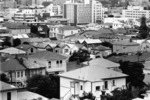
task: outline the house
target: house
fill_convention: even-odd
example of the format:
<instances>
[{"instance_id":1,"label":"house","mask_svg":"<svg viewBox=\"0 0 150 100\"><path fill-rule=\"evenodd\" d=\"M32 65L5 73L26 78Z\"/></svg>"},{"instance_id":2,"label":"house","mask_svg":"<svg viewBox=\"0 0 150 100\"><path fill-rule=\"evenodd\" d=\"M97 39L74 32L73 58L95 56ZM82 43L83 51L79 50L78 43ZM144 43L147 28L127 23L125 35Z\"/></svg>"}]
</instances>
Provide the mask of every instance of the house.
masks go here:
<instances>
[{"instance_id":1,"label":"house","mask_svg":"<svg viewBox=\"0 0 150 100\"><path fill-rule=\"evenodd\" d=\"M15 48L25 51L27 55L30 54L38 52L37 51L35 47L31 45L27 44L21 44Z\"/></svg>"},{"instance_id":2,"label":"house","mask_svg":"<svg viewBox=\"0 0 150 100\"><path fill-rule=\"evenodd\" d=\"M31 28L21 23L5 22L7 23L4 23L4 27L5 25L9 31L9 33L13 36L24 35L28 36L26 35L29 34L31 30L29 29ZM22 37L21 37L19 38L24 38Z\"/></svg>"},{"instance_id":3,"label":"house","mask_svg":"<svg viewBox=\"0 0 150 100\"><path fill-rule=\"evenodd\" d=\"M48 37L49 33L49 29L47 25L38 25L37 27L39 35L43 37Z\"/></svg>"},{"instance_id":4,"label":"house","mask_svg":"<svg viewBox=\"0 0 150 100\"><path fill-rule=\"evenodd\" d=\"M61 44L57 45L54 49L54 52L61 54L65 54L70 55L73 53L78 51L79 50L78 46L77 46L74 44L69 44L65 43L67 44Z\"/></svg>"},{"instance_id":5,"label":"house","mask_svg":"<svg viewBox=\"0 0 150 100\"><path fill-rule=\"evenodd\" d=\"M26 68L26 75L27 77L31 77L35 75L46 75L46 66L39 64L35 62L33 62L25 58L22 58L22 62L23 64Z\"/></svg>"},{"instance_id":6,"label":"house","mask_svg":"<svg viewBox=\"0 0 150 100\"><path fill-rule=\"evenodd\" d=\"M52 26L49 26L49 32L50 30L49 34L51 34L48 36L53 37L55 37L59 39L65 38L65 37L70 35L77 34L80 30L77 28L72 26L64 25L56 25Z\"/></svg>"},{"instance_id":7,"label":"house","mask_svg":"<svg viewBox=\"0 0 150 100\"><path fill-rule=\"evenodd\" d=\"M126 54L131 53L135 53L139 51L139 44L131 41L121 41L117 42L114 42L113 45L113 53L118 53L116 54L121 53L128 53Z\"/></svg>"},{"instance_id":8,"label":"house","mask_svg":"<svg viewBox=\"0 0 150 100\"><path fill-rule=\"evenodd\" d=\"M112 50L110 48L100 45L99 46L91 48L91 53L97 56L101 56L100 55L103 57L105 57L111 54L112 52Z\"/></svg>"},{"instance_id":9,"label":"house","mask_svg":"<svg viewBox=\"0 0 150 100\"><path fill-rule=\"evenodd\" d=\"M11 55L22 54L26 54L26 52L22 50L12 47L8 47L10 48L6 48L2 50L0 50L0 53L10 54Z\"/></svg>"},{"instance_id":10,"label":"house","mask_svg":"<svg viewBox=\"0 0 150 100\"><path fill-rule=\"evenodd\" d=\"M60 54L65 54L70 55L71 51L70 52L70 47L68 45L64 44L59 44L54 48L54 52Z\"/></svg>"},{"instance_id":11,"label":"house","mask_svg":"<svg viewBox=\"0 0 150 100\"><path fill-rule=\"evenodd\" d=\"M102 42L101 40L97 39L87 39L82 42L82 43L85 47L90 48L100 45Z\"/></svg>"},{"instance_id":12,"label":"house","mask_svg":"<svg viewBox=\"0 0 150 100\"><path fill-rule=\"evenodd\" d=\"M121 65L118 63L116 63L103 58L99 58L91 60L88 62L83 62L83 64L88 65L97 66L102 65L100 67L106 68L109 69L116 71L120 71L119 66Z\"/></svg>"},{"instance_id":13,"label":"house","mask_svg":"<svg viewBox=\"0 0 150 100\"><path fill-rule=\"evenodd\" d=\"M127 75L109 69L103 68L100 66L102 65L96 66L91 65L86 67L81 68L71 71L61 74L59 74L60 78L60 98L65 100L72 97L73 96L75 96L75 98L79 96L80 98L83 94L83 92L89 93L90 92L95 96L97 100L101 100L100 97L100 96L102 93L102 91L106 91L104 92L109 93L113 90L118 87L125 88L126 83L126 79Z\"/></svg>"},{"instance_id":14,"label":"house","mask_svg":"<svg viewBox=\"0 0 150 100\"><path fill-rule=\"evenodd\" d=\"M144 65L143 73L146 74L150 74L150 61L146 61L143 65Z\"/></svg>"},{"instance_id":15,"label":"house","mask_svg":"<svg viewBox=\"0 0 150 100\"><path fill-rule=\"evenodd\" d=\"M37 51L53 51L53 48L50 43L42 42L44 43L32 43L33 46L37 48Z\"/></svg>"},{"instance_id":16,"label":"house","mask_svg":"<svg viewBox=\"0 0 150 100\"><path fill-rule=\"evenodd\" d=\"M12 82L19 82L20 84L20 81L23 85L26 80L26 70L25 66L22 65L18 60L11 57L10 57L8 58L3 62L2 62L0 67L2 68L0 68L9 78L11 83Z\"/></svg>"},{"instance_id":17,"label":"house","mask_svg":"<svg viewBox=\"0 0 150 100\"><path fill-rule=\"evenodd\" d=\"M17 92L17 87L14 86L4 82L0 81L0 86L1 84L0 89L0 100L18 100L17 95L18 97Z\"/></svg>"},{"instance_id":18,"label":"house","mask_svg":"<svg viewBox=\"0 0 150 100\"><path fill-rule=\"evenodd\" d=\"M29 60L38 64L46 66L46 71L50 74L56 74L64 72L66 72L66 60L67 58L59 54L53 52L45 51L40 51L42 52L38 52L28 56L28 60Z\"/></svg>"},{"instance_id":19,"label":"house","mask_svg":"<svg viewBox=\"0 0 150 100\"><path fill-rule=\"evenodd\" d=\"M21 88L18 88L14 86L4 82L0 81L0 86L1 84L0 89L0 100L35 100L33 99L40 100L49 100L49 99L41 95L31 92Z\"/></svg>"}]
</instances>

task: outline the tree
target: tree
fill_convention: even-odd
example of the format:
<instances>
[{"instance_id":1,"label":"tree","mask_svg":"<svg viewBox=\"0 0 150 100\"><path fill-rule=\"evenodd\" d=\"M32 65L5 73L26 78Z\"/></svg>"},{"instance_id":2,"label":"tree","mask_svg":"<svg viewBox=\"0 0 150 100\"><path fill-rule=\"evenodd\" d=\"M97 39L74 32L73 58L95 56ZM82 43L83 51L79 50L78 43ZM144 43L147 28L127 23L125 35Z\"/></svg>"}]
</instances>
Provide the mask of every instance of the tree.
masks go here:
<instances>
[{"instance_id":1,"label":"tree","mask_svg":"<svg viewBox=\"0 0 150 100\"><path fill-rule=\"evenodd\" d=\"M124 73L130 76L127 77L127 83L131 84L130 85L128 88L131 89L131 86L138 87L139 88L143 88L145 84L144 85L143 79L144 81L144 76L143 71L144 65L142 63L136 62L132 62L126 61L124 62L120 61L120 68L122 71Z\"/></svg>"},{"instance_id":2,"label":"tree","mask_svg":"<svg viewBox=\"0 0 150 100\"><path fill-rule=\"evenodd\" d=\"M0 81L6 82L6 84L9 80L10 79L6 76L7 75L3 73L1 74L0 75Z\"/></svg>"},{"instance_id":3,"label":"tree","mask_svg":"<svg viewBox=\"0 0 150 100\"><path fill-rule=\"evenodd\" d=\"M18 38L16 39L14 39L13 42L13 46L15 47L21 44L21 40Z\"/></svg>"},{"instance_id":4,"label":"tree","mask_svg":"<svg viewBox=\"0 0 150 100\"><path fill-rule=\"evenodd\" d=\"M112 94L113 95L108 97L113 99L111 100L132 100L132 95L131 91L125 89L117 88L115 89L111 92Z\"/></svg>"},{"instance_id":5,"label":"tree","mask_svg":"<svg viewBox=\"0 0 150 100\"><path fill-rule=\"evenodd\" d=\"M146 39L149 35L149 29L146 24L146 17L144 16L142 17L141 18L141 25L139 29L139 36L138 37L142 39Z\"/></svg>"},{"instance_id":6,"label":"tree","mask_svg":"<svg viewBox=\"0 0 150 100\"><path fill-rule=\"evenodd\" d=\"M27 80L27 88L28 90L39 94L44 96L48 98L58 98L59 92L57 89L59 86L56 82L57 81L51 80L53 79L48 76L39 75L35 75Z\"/></svg>"},{"instance_id":7,"label":"tree","mask_svg":"<svg viewBox=\"0 0 150 100\"><path fill-rule=\"evenodd\" d=\"M76 61L81 62L88 61L90 57L90 52L89 54L88 50L85 50L81 49L77 52L74 52L70 58L69 57L69 61Z\"/></svg>"}]
</instances>

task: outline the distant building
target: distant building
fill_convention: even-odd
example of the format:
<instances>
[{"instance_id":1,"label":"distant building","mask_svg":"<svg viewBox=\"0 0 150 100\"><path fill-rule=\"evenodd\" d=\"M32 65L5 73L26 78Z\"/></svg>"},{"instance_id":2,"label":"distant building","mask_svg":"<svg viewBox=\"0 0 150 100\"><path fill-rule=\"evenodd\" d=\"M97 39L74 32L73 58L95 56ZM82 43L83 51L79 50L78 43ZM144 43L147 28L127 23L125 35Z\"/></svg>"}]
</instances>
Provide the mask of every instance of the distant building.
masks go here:
<instances>
[{"instance_id":1,"label":"distant building","mask_svg":"<svg viewBox=\"0 0 150 100\"><path fill-rule=\"evenodd\" d=\"M69 3L71 4L64 4L64 13L63 11L64 15L64 18L66 18L70 20L70 24L76 25L79 24L85 24L93 22L91 20L91 5L90 4L76 3L77 4L73 3Z\"/></svg>"},{"instance_id":2,"label":"distant building","mask_svg":"<svg viewBox=\"0 0 150 100\"><path fill-rule=\"evenodd\" d=\"M127 9L123 10L122 11L122 17L128 18L131 19L139 19L143 16L147 17L145 18L150 18L150 10L145 10L144 7L140 6L128 6Z\"/></svg>"}]
</instances>

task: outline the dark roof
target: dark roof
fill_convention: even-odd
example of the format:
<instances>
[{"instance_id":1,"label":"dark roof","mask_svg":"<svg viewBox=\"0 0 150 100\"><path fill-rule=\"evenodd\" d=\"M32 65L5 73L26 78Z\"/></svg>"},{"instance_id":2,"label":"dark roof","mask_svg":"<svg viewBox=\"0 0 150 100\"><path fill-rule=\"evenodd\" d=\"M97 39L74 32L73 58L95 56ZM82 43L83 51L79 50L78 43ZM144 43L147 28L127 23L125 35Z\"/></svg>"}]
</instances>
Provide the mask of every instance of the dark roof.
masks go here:
<instances>
[{"instance_id":1,"label":"dark roof","mask_svg":"<svg viewBox=\"0 0 150 100\"><path fill-rule=\"evenodd\" d=\"M42 52L38 52L34 54L29 56L29 58L36 58L40 59L51 60L49 61L54 60L62 60L66 59L66 57L56 53L47 51L40 51Z\"/></svg>"},{"instance_id":2,"label":"dark roof","mask_svg":"<svg viewBox=\"0 0 150 100\"><path fill-rule=\"evenodd\" d=\"M116 55L106 58L109 60L115 62L119 62L120 60L124 61L137 62L138 60L138 55L136 54L132 55L128 55L114 56ZM150 52L143 52L141 56L139 56L139 61L142 62L143 62L150 57Z\"/></svg>"},{"instance_id":3,"label":"dark roof","mask_svg":"<svg viewBox=\"0 0 150 100\"><path fill-rule=\"evenodd\" d=\"M25 51L31 48L31 47L35 47L34 46L26 44L22 44L16 47L17 48L21 50L24 50Z\"/></svg>"},{"instance_id":4,"label":"dark roof","mask_svg":"<svg viewBox=\"0 0 150 100\"><path fill-rule=\"evenodd\" d=\"M7 33L10 32L6 29L0 29L0 33Z\"/></svg>"},{"instance_id":5,"label":"dark roof","mask_svg":"<svg viewBox=\"0 0 150 100\"><path fill-rule=\"evenodd\" d=\"M26 68L17 60L13 58L8 58L6 61L2 62L1 67L0 65L1 68L0 69L5 72L17 70L25 70Z\"/></svg>"},{"instance_id":6,"label":"dark roof","mask_svg":"<svg viewBox=\"0 0 150 100\"><path fill-rule=\"evenodd\" d=\"M110 48L100 45L101 46L93 47L92 50L97 50L101 51L108 50L112 50Z\"/></svg>"},{"instance_id":7,"label":"dark roof","mask_svg":"<svg viewBox=\"0 0 150 100\"><path fill-rule=\"evenodd\" d=\"M60 30L77 30L79 29L73 26L66 25L61 27L60 26Z\"/></svg>"},{"instance_id":8,"label":"dark roof","mask_svg":"<svg viewBox=\"0 0 150 100\"><path fill-rule=\"evenodd\" d=\"M125 41L120 41L118 42L114 42L113 45L119 45L130 46L137 45L141 45L135 42Z\"/></svg>"},{"instance_id":9,"label":"dark roof","mask_svg":"<svg viewBox=\"0 0 150 100\"><path fill-rule=\"evenodd\" d=\"M21 23L17 23L7 22L3 24L5 25L3 26L5 26L9 29L29 29L31 28Z\"/></svg>"}]
</instances>

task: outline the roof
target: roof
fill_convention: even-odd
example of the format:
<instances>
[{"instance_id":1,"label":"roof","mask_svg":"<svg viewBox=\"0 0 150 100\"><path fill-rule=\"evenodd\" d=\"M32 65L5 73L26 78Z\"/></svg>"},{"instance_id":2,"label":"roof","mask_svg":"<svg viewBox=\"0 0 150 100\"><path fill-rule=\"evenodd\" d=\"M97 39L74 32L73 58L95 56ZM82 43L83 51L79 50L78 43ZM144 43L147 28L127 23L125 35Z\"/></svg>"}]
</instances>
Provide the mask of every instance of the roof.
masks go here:
<instances>
[{"instance_id":1,"label":"roof","mask_svg":"<svg viewBox=\"0 0 150 100\"><path fill-rule=\"evenodd\" d=\"M108 50L112 50L110 48L100 45L101 46L93 47L92 50L97 50L101 51Z\"/></svg>"},{"instance_id":2,"label":"roof","mask_svg":"<svg viewBox=\"0 0 150 100\"><path fill-rule=\"evenodd\" d=\"M9 29L29 29L31 28L27 26L20 23L17 23L7 22L3 24Z\"/></svg>"},{"instance_id":3,"label":"roof","mask_svg":"<svg viewBox=\"0 0 150 100\"><path fill-rule=\"evenodd\" d=\"M93 82L98 81L102 81L106 79L115 78L113 79L118 78L127 77L127 75L122 73L111 70L104 68L103 69L100 65L98 66L93 65L89 66L81 68L71 71L61 74L58 75L61 77L70 78L72 79L84 81L88 81Z\"/></svg>"},{"instance_id":4,"label":"roof","mask_svg":"<svg viewBox=\"0 0 150 100\"><path fill-rule=\"evenodd\" d=\"M24 42L50 42L50 39L48 38L21 38L20 40Z\"/></svg>"},{"instance_id":5,"label":"roof","mask_svg":"<svg viewBox=\"0 0 150 100\"><path fill-rule=\"evenodd\" d=\"M143 65L144 65L144 69L146 69L150 70L150 61L146 61Z\"/></svg>"},{"instance_id":6,"label":"roof","mask_svg":"<svg viewBox=\"0 0 150 100\"><path fill-rule=\"evenodd\" d=\"M102 41L98 39L85 39L84 41L88 44L98 43L102 43Z\"/></svg>"},{"instance_id":7,"label":"roof","mask_svg":"<svg viewBox=\"0 0 150 100\"><path fill-rule=\"evenodd\" d=\"M132 55L128 55L114 56L108 57L107 59L114 62L119 62L120 60L124 61L137 62L138 60L138 55L136 54ZM139 60L140 62L144 62L146 60L150 57L150 53L148 52L143 52L141 56L139 56Z\"/></svg>"},{"instance_id":8,"label":"roof","mask_svg":"<svg viewBox=\"0 0 150 100\"><path fill-rule=\"evenodd\" d=\"M118 42L114 42L113 45L121 45L128 46L132 46L137 45L138 47L139 44L135 42L125 41L120 41Z\"/></svg>"},{"instance_id":9,"label":"roof","mask_svg":"<svg viewBox=\"0 0 150 100\"><path fill-rule=\"evenodd\" d=\"M89 65L95 66L99 66L100 64L100 67L108 68L119 67L120 65L120 64L112 62L112 61L106 59L100 58L96 58L98 59L94 59L89 61ZM87 62L84 62L84 64L87 64Z\"/></svg>"},{"instance_id":10,"label":"roof","mask_svg":"<svg viewBox=\"0 0 150 100\"><path fill-rule=\"evenodd\" d=\"M65 25L66 26L62 26L61 25L60 30L77 30L79 29L73 26Z\"/></svg>"},{"instance_id":11,"label":"roof","mask_svg":"<svg viewBox=\"0 0 150 100\"><path fill-rule=\"evenodd\" d=\"M54 60L62 60L66 59L66 57L56 53L47 51L42 51L40 52L34 53L34 54L29 56L29 58L35 58L40 59L51 60L49 61Z\"/></svg>"},{"instance_id":12,"label":"roof","mask_svg":"<svg viewBox=\"0 0 150 100\"><path fill-rule=\"evenodd\" d=\"M16 89L18 88L14 86L4 82L0 81L0 86L1 84L0 89L0 91L7 90Z\"/></svg>"},{"instance_id":13,"label":"roof","mask_svg":"<svg viewBox=\"0 0 150 100\"><path fill-rule=\"evenodd\" d=\"M20 70L25 70L26 68L21 64L20 63L18 60L12 58L8 58L6 61L2 62L0 67L2 67L0 69L5 72L9 71Z\"/></svg>"},{"instance_id":14,"label":"roof","mask_svg":"<svg viewBox=\"0 0 150 100\"><path fill-rule=\"evenodd\" d=\"M22 44L16 47L17 48L25 51L31 48L32 47L34 46L26 44Z\"/></svg>"},{"instance_id":15,"label":"roof","mask_svg":"<svg viewBox=\"0 0 150 100\"><path fill-rule=\"evenodd\" d=\"M45 66L37 63L35 63L29 60L25 59L23 59L23 63L27 68L32 69L47 68Z\"/></svg>"},{"instance_id":16,"label":"roof","mask_svg":"<svg viewBox=\"0 0 150 100\"><path fill-rule=\"evenodd\" d=\"M9 48L5 48L7 49L0 50L0 54L2 51L2 53L15 54L25 54L26 52L22 50L16 49L18 48L11 47Z\"/></svg>"}]
</instances>

